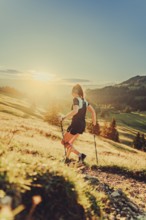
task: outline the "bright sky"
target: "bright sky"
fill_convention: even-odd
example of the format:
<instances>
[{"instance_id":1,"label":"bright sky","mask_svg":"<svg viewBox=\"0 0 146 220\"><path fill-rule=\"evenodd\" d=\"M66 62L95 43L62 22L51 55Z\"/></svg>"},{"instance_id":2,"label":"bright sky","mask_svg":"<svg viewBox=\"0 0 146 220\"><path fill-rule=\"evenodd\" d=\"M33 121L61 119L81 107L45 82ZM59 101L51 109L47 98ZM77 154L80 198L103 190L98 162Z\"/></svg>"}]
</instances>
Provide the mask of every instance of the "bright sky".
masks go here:
<instances>
[{"instance_id":1,"label":"bright sky","mask_svg":"<svg viewBox=\"0 0 146 220\"><path fill-rule=\"evenodd\" d=\"M111 82L120 82L136 75L146 75L146 0L0 0L0 78L1 82L14 82L15 79L28 80L33 79L42 81L73 82L101 84Z\"/></svg>"}]
</instances>

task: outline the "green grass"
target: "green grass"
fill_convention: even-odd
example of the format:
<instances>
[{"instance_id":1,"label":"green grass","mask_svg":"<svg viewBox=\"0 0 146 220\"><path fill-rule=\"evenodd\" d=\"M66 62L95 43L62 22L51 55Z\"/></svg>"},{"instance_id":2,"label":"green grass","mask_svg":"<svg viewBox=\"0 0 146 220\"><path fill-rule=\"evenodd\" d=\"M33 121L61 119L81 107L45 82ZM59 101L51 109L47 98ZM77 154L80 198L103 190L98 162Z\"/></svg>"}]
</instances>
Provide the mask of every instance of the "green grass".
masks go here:
<instances>
[{"instance_id":1,"label":"green grass","mask_svg":"<svg viewBox=\"0 0 146 220\"><path fill-rule=\"evenodd\" d=\"M142 113L124 113L114 114L112 113L110 117L113 118L115 118L117 120L117 124L130 127L136 129L136 130L140 130L144 132L146 132L146 113L144 112Z\"/></svg>"}]
</instances>

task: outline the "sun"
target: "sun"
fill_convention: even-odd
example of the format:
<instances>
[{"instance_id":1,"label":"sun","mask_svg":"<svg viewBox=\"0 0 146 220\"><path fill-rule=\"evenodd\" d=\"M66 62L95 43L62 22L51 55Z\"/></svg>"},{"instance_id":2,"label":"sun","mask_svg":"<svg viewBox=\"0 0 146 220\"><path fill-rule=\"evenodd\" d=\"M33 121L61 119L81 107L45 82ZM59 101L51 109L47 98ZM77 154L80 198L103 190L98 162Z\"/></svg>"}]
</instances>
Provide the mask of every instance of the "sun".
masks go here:
<instances>
[{"instance_id":1,"label":"sun","mask_svg":"<svg viewBox=\"0 0 146 220\"><path fill-rule=\"evenodd\" d=\"M47 82L53 80L54 76L55 75L47 73L39 72L34 72L33 75L33 79L39 81L43 82Z\"/></svg>"}]
</instances>

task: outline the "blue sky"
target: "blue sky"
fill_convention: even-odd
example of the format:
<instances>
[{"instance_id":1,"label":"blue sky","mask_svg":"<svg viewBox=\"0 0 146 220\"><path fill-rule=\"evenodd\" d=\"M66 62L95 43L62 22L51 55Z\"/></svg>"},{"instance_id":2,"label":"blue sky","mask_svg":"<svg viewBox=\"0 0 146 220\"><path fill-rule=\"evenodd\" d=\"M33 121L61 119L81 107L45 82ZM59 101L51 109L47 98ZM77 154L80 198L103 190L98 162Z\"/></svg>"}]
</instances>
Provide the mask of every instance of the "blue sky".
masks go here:
<instances>
[{"instance_id":1,"label":"blue sky","mask_svg":"<svg viewBox=\"0 0 146 220\"><path fill-rule=\"evenodd\" d=\"M0 28L1 32L0 37L0 76L1 82L14 82L15 79L20 80L33 80L63 82L73 82L101 84L113 82L120 82L136 75L146 75L146 0L40 0L0 0Z\"/></svg>"}]
</instances>

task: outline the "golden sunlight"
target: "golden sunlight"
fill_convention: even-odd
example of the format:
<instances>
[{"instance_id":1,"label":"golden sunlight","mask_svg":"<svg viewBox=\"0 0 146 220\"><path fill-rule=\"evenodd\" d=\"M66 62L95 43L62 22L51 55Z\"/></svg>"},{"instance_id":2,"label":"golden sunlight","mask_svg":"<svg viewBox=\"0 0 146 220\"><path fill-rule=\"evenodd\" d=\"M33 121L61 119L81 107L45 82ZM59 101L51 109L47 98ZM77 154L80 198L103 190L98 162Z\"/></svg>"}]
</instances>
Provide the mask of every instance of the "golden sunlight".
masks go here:
<instances>
[{"instance_id":1,"label":"golden sunlight","mask_svg":"<svg viewBox=\"0 0 146 220\"><path fill-rule=\"evenodd\" d=\"M32 76L34 80L36 80L46 82L51 81L54 77L54 75L53 74L38 72L34 72Z\"/></svg>"}]
</instances>

